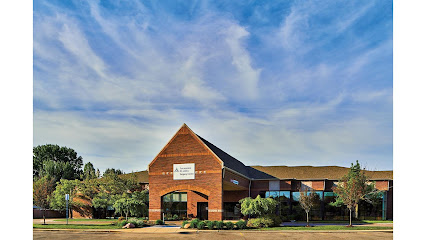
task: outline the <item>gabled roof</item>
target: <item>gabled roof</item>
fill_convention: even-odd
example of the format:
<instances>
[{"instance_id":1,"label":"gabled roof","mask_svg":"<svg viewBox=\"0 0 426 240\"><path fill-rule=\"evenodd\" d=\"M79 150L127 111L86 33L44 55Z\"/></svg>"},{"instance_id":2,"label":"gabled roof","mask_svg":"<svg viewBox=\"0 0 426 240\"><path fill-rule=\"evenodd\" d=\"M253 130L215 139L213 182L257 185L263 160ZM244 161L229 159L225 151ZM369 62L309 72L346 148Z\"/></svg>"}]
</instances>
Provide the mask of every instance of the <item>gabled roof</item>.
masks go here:
<instances>
[{"instance_id":1,"label":"gabled roof","mask_svg":"<svg viewBox=\"0 0 426 240\"><path fill-rule=\"evenodd\" d=\"M314 166L298 166L294 167L284 166L247 166L238 160L195 133L184 123L181 128L182 129L187 128L192 135L202 144L211 151L217 160L222 162L223 166L236 172L250 179L256 180L265 179L271 180L276 179L298 179L302 180L317 179L317 180L321 179L338 180L348 173L349 168L334 166L312 167ZM393 180L393 171L364 171L369 178L373 180ZM139 182L148 182L148 171L136 172ZM177 133L161 151L159 154L166 148L169 143L173 140ZM151 165L157 157L149 164Z\"/></svg>"},{"instance_id":2,"label":"gabled roof","mask_svg":"<svg viewBox=\"0 0 426 240\"><path fill-rule=\"evenodd\" d=\"M224 166L233 170L249 178L250 176L246 166L241 162L222 150L203 138L201 136L197 135L204 143L207 147L215 153L218 158L220 158L224 164Z\"/></svg>"}]
</instances>

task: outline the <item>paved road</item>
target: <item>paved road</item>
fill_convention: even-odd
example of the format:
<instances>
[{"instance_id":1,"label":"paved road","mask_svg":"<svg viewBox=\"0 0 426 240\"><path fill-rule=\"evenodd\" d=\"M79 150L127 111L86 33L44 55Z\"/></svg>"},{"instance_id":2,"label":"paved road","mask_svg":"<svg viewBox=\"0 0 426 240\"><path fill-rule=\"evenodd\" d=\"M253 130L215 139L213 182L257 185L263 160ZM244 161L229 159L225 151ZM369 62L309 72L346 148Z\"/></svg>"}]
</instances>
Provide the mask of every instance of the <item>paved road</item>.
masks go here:
<instances>
[{"instance_id":1,"label":"paved road","mask_svg":"<svg viewBox=\"0 0 426 240\"><path fill-rule=\"evenodd\" d=\"M33 235L34 239L46 239L65 240L86 239L90 240L131 239L207 239L223 240L228 239L236 240L243 239L247 240L268 239L287 239L291 240L295 239L300 240L337 239L353 240L366 239L393 239L393 234L391 231L385 232L308 232L229 232L202 232L198 233L194 232L168 233L146 233L124 232L95 232L73 231L50 231L34 230Z\"/></svg>"}]
</instances>

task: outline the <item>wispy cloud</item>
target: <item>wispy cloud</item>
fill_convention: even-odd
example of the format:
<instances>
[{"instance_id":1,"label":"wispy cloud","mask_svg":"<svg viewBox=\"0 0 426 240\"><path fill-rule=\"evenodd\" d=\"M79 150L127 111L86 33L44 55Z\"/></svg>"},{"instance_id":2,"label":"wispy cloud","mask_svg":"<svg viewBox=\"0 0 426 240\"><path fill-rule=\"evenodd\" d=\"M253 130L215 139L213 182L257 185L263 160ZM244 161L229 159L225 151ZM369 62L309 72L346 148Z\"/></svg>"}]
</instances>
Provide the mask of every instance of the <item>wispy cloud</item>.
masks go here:
<instances>
[{"instance_id":1,"label":"wispy cloud","mask_svg":"<svg viewBox=\"0 0 426 240\"><path fill-rule=\"evenodd\" d=\"M127 171L143 169L184 121L195 131L247 164L278 165L348 165L356 159L368 161L369 166L379 169L392 169L392 8L387 1L350 2L285 1L253 6L226 1L196 2L185 1L178 6L162 2L131 1L125 2L91 1L47 2L38 0L34 7L34 144L55 143L75 148L84 158L102 169L109 167L121 168Z\"/></svg>"}]
</instances>

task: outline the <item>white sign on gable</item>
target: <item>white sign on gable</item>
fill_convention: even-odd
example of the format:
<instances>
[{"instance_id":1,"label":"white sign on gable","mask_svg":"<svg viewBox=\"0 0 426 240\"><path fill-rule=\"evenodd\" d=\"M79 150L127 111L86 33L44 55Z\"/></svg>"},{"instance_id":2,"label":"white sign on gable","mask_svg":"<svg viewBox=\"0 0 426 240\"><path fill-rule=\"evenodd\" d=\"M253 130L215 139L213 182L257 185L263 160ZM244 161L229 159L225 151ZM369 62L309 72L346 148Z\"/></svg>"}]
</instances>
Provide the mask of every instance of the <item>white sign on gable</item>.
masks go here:
<instances>
[{"instance_id":1,"label":"white sign on gable","mask_svg":"<svg viewBox=\"0 0 426 240\"><path fill-rule=\"evenodd\" d=\"M178 180L195 179L195 164L193 163L189 163L185 164L173 164L173 178L174 180Z\"/></svg>"}]
</instances>

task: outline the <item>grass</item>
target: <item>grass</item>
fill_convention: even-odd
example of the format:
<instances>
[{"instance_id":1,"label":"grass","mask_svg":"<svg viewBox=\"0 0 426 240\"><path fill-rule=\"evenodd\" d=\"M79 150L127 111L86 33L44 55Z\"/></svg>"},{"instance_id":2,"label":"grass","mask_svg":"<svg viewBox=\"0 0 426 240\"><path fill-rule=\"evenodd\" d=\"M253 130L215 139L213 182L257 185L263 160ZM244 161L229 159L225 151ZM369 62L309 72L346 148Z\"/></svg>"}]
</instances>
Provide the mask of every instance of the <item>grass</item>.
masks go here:
<instances>
[{"instance_id":1,"label":"grass","mask_svg":"<svg viewBox=\"0 0 426 240\"><path fill-rule=\"evenodd\" d=\"M115 222L119 220L117 219L68 219L69 222L81 222L88 221L105 222ZM66 219L56 219L52 221L59 222L66 222Z\"/></svg>"},{"instance_id":2,"label":"grass","mask_svg":"<svg viewBox=\"0 0 426 240\"><path fill-rule=\"evenodd\" d=\"M276 227L266 228L256 229L254 230L260 231L281 230L331 230L378 230L393 229L392 227L388 227L380 226L377 227L373 226L357 226L351 227L332 225L328 225L330 226L324 225L326 226L303 227L305 226L295 227L291 227L287 226L281 227Z\"/></svg>"},{"instance_id":3,"label":"grass","mask_svg":"<svg viewBox=\"0 0 426 240\"><path fill-rule=\"evenodd\" d=\"M393 221L391 220L355 220L357 221L352 221L353 224L366 223L370 224L377 223L393 223ZM308 222L313 223L334 223L349 224L349 220L315 220L313 221L311 220ZM306 223L306 221L297 221L297 223Z\"/></svg>"},{"instance_id":4,"label":"grass","mask_svg":"<svg viewBox=\"0 0 426 240\"><path fill-rule=\"evenodd\" d=\"M63 224L49 224L45 225L39 224L33 224L33 228L36 229L120 229L117 226L109 224Z\"/></svg>"}]
</instances>

